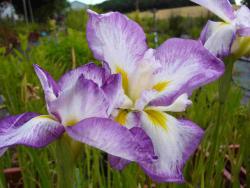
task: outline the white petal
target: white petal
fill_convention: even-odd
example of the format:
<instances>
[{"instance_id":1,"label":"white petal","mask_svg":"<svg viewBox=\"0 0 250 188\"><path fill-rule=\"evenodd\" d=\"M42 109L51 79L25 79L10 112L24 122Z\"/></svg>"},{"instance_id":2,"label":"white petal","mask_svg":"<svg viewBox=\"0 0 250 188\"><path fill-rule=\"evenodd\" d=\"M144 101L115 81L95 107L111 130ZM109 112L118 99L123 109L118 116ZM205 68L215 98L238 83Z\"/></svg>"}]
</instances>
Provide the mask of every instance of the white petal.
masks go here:
<instances>
[{"instance_id":1,"label":"white petal","mask_svg":"<svg viewBox=\"0 0 250 188\"><path fill-rule=\"evenodd\" d=\"M250 10L244 5L242 6L241 7L241 8L236 11L236 22L237 26L242 27L250 27Z\"/></svg>"},{"instance_id":2,"label":"white petal","mask_svg":"<svg viewBox=\"0 0 250 188\"><path fill-rule=\"evenodd\" d=\"M224 21L229 22L233 19L235 18L235 16L234 11L232 6L228 0L190 0L206 8L224 20Z\"/></svg>"},{"instance_id":3,"label":"white petal","mask_svg":"<svg viewBox=\"0 0 250 188\"><path fill-rule=\"evenodd\" d=\"M186 93L181 95L173 102L174 103L168 106L155 106L145 108L147 109L151 109L161 111L177 112L181 112L185 111L188 106L192 104L192 101L188 99L188 95Z\"/></svg>"},{"instance_id":4,"label":"white petal","mask_svg":"<svg viewBox=\"0 0 250 188\"><path fill-rule=\"evenodd\" d=\"M189 121L182 120L178 120L171 116L161 112L154 112L155 114L146 110L142 115L141 119L142 121L142 127L152 140L155 152L158 157L158 159L155 163L146 165L142 165L145 171L153 178L159 181L183 181L182 173L182 169L186 161L195 150L197 147L204 132L196 125Z\"/></svg>"},{"instance_id":5,"label":"white petal","mask_svg":"<svg viewBox=\"0 0 250 188\"><path fill-rule=\"evenodd\" d=\"M235 38L236 31L236 27L235 26L231 24L227 24L220 22L215 22L209 21L207 27L206 38L207 38L205 43L204 45L209 51L215 55L222 57L226 56L229 54L230 54L231 47Z\"/></svg>"},{"instance_id":6,"label":"white petal","mask_svg":"<svg viewBox=\"0 0 250 188\"><path fill-rule=\"evenodd\" d=\"M89 20L87 26L87 38L89 45L93 52L95 57L100 60L104 61L108 63L113 73L118 73L120 68L126 72L130 72L134 69L136 64L138 60L142 58L147 48L145 35L141 27L136 23L125 16L117 12L110 12L106 14L98 14L94 11L88 10Z\"/></svg>"}]
</instances>

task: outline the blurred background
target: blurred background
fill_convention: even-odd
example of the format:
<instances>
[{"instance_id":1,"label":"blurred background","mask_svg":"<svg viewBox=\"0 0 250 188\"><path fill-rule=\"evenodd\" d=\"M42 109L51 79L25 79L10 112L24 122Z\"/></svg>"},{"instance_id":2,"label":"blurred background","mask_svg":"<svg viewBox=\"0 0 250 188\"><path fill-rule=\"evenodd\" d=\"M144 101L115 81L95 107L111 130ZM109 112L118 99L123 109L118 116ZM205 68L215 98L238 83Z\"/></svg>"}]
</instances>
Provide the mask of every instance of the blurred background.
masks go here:
<instances>
[{"instance_id":1,"label":"blurred background","mask_svg":"<svg viewBox=\"0 0 250 188\"><path fill-rule=\"evenodd\" d=\"M0 118L8 115L22 113L26 111L33 111L39 113L46 113L44 98L41 87L33 70L32 64L38 64L49 72L57 79L65 72L78 66L92 61L99 64L93 57L87 43L85 34L87 18L86 9L92 9L100 13L111 11L120 11L140 24L146 33L148 45L154 49L169 38L176 37L191 39L198 39L203 28L209 19L220 20L205 9L194 4L187 0L77 0L0 0ZM111 188L124 187L131 188L170 187L206 188L211 187L217 188L224 187L242 188L250 187L250 151L249 147L250 137L250 65L248 57L240 58L235 64L232 81L233 86L229 95L223 120L224 124L219 127L214 127L218 110L218 81L197 90L192 96L193 105L184 113L174 115L191 119L206 130L205 137L195 154L190 159L184 169L184 175L187 180L185 184L172 184L168 183L158 184L149 179L136 164L131 164L122 172L111 169L107 161L107 156L98 150L85 146L75 171L76 177L75 187L86 187L90 188L103 187ZM54 154L54 144L46 148L38 150L19 146L8 151L0 160L0 188L23 188L49 188L55 186L56 178L56 160ZM235 7L241 4L250 5L250 0L236 1L231 0ZM215 140L219 145L219 149L212 153L215 147ZM219 139L213 135L215 131L219 132ZM212 155L216 161L208 160Z\"/></svg>"}]
</instances>

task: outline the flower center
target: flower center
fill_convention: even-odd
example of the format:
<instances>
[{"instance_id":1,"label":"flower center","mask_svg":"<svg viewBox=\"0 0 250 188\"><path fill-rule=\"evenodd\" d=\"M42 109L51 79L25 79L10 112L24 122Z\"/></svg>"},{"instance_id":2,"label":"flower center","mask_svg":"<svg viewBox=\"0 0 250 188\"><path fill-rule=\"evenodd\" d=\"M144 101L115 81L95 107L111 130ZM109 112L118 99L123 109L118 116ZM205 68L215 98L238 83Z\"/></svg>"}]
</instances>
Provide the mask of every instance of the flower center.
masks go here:
<instances>
[{"instance_id":1,"label":"flower center","mask_svg":"<svg viewBox=\"0 0 250 188\"><path fill-rule=\"evenodd\" d=\"M76 124L76 123L80 121L77 120L75 119L71 119L69 120L63 125L68 126L72 126Z\"/></svg>"}]
</instances>

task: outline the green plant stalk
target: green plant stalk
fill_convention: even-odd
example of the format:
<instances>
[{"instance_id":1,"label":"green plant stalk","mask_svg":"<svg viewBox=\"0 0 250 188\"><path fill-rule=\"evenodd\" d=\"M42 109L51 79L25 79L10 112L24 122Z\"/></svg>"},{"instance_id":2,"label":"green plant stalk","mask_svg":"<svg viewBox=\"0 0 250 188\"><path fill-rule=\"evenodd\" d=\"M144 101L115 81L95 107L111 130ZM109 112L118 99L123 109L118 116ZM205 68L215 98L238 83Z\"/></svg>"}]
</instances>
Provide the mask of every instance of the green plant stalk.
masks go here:
<instances>
[{"instance_id":1,"label":"green plant stalk","mask_svg":"<svg viewBox=\"0 0 250 188\"><path fill-rule=\"evenodd\" d=\"M1 159L0 164L0 187L7 187L5 177L3 171L4 169L3 162Z\"/></svg>"},{"instance_id":2,"label":"green plant stalk","mask_svg":"<svg viewBox=\"0 0 250 188\"><path fill-rule=\"evenodd\" d=\"M64 135L57 141L56 146L55 154L57 162L57 188L61 188L65 187L69 188L73 188L75 183L74 179L75 175L74 173L75 171L76 162L79 155L80 147L81 149L80 143L74 141L66 135Z\"/></svg>"},{"instance_id":3,"label":"green plant stalk","mask_svg":"<svg viewBox=\"0 0 250 188\"><path fill-rule=\"evenodd\" d=\"M226 105L227 98L230 91L231 85L232 73L234 61L233 59L229 59L225 60L226 65L225 66L225 71L224 75L220 78L219 83L218 89L219 93L219 103L218 114L216 124L216 128L218 128L219 127L223 119L224 115L225 103Z\"/></svg>"},{"instance_id":4,"label":"green plant stalk","mask_svg":"<svg viewBox=\"0 0 250 188\"><path fill-rule=\"evenodd\" d=\"M223 125L221 125L223 121L225 114L225 107L228 95L230 91L231 86L231 82L232 76L233 65L236 59L237 58L231 57L229 57L224 60L225 64L225 71L223 75L220 79L218 83L219 101L218 111L216 119L216 121L214 129L214 136L215 140L213 144L213 147L211 151L211 156L210 161L212 165L211 164L209 168L209 172L212 172L212 167L213 169L216 162L216 161L219 148L219 143L220 139L219 134L220 136L220 132L223 132ZM210 174L211 176L212 179L212 174Z\"/></svg>"}]
</instances>

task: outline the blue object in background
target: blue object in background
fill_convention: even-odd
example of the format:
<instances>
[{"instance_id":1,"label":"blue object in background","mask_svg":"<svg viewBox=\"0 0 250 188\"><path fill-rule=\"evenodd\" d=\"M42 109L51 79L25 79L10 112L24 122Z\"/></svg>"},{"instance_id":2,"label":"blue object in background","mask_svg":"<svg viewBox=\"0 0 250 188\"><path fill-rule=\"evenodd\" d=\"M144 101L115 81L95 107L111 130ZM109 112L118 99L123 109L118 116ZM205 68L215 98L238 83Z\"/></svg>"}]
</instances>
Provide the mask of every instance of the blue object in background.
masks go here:
<instances>
[{"instance_id":1,"label":"blue object in background","mask_svg":"<svg viewBox=\"0 0 250 188\"><path fill-rule=\"evenodd\" d=\"M250 100L249 101L250 97L250 59L248 58L242 58L238 60L234 63L233 74L233 80L235 83L237 85L243 89L244 93L244 97L242 101L243 104L247 104Z\"/></svg>"}]
</instances>

